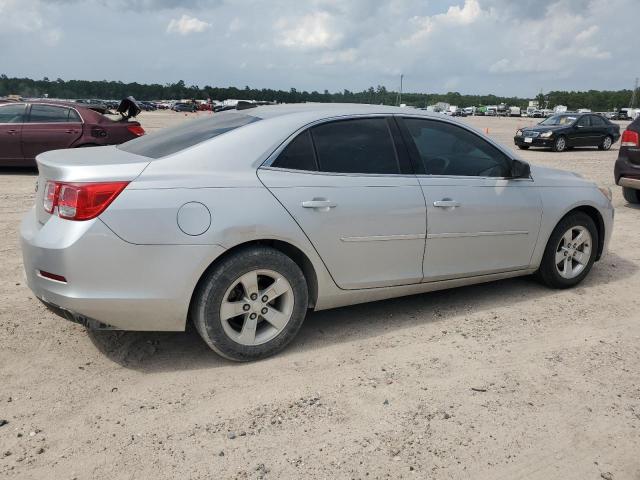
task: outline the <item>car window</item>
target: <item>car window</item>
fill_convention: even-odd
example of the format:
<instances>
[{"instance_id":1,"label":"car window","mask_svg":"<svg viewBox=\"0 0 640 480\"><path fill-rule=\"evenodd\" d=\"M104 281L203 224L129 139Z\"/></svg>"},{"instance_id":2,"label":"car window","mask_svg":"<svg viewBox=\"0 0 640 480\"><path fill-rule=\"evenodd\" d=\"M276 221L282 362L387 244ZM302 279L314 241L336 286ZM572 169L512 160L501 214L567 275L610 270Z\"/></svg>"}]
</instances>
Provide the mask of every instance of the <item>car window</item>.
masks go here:
<instances>
[{"instance_id":1,"label":"car window","mask_svg":"<svg viewBox=\"0 0 640 480\"><path fill-rule=\"evenodd\" d=\"M506 155L477 135L461 127L444 122L411 118L405 118L404 121L424 168L424 173L428 175L511 177L511 161Z\"/></svg>"},{"instance_id":2,"label":"car window","mask_svg":"<svg viewBox=\"0 0 640 480\"><path fill-rule=\"evenodd\" d=\"M577 122L576 125L584 127L586 127L590 126L589 115L585 115L585 116L580 117Z\"/></svg>"},{"instance_id":3,"label":"car window","mask_svg":"<svg viewBox=\"0 0 640 480\"><path fill-rule=\"evenodd\" d=\"M390 130L386 118L369 118L365 119L343 120L321 124L311 129L312 136L316 151L319 170L324 172L343 173L384 174L400 174L399 164Z\"/></svg>"},{"instance_id":4,"label":"car window","mask_svg":"<svg viewBox=\"0 0 640 480\"><path fill-rule=\"evenodd\" d=\"M79 115L75 110L70 108L69 110L69 114L68 121L71 122L79 123L82 121Z\"/></svg>"},{"instance_id":5,"label":"car window","mask_svg":"<svg viewBox=\"0 0 640 480\"><path fill-rule=\"evenodd\" d=\"M70 108L64 107L35 104L31 106L29 118L29 123L54 123L69 122L69 114Z\"/></svg>"},{"instance_id":6,"label":"car window","mask_svg":"<svg viewBox=\"0 0 640 480\"><path fill-rule=\"evenodd\" d=\"M235 112L224 112L213 116L187 122L177 127L163 129L161 132L143 136L121 144L117 148L127 152L156 159L172 154L235 129L260 120L260 118Z\"/></svg>"},{"instance_id":7,"label":"car window","mask_svg":"<svg viewBox=\"0 0 640 480\"><path fill-rule=\"evenodd\" d=\"M22 123L24 120L25 104L8 104L0 106L0 123Z\"/></svg>"},{"instance_id":8,"label":"car window","mask_svg":"<svg viewBox=\"0 0 640 480\"><path fill-rule=\"evenodd\" d=\"M593 115L595 116L591 116L591 125L594 126L603 127L601 126L606 126L606 122L600 117Z\"/></svg>"},{"instance_id":9,"label":"car window","mask_svg":"<svg viewBox=\"0 0 640 480\"><path fill-rule=\"evenodd\" d=\"M280 154L272 166L282 168L293 169L298 170L317 171L316 161L310 134L308 130L298 135L294 140L292 140Z\"/></svg>"}]
</instances>

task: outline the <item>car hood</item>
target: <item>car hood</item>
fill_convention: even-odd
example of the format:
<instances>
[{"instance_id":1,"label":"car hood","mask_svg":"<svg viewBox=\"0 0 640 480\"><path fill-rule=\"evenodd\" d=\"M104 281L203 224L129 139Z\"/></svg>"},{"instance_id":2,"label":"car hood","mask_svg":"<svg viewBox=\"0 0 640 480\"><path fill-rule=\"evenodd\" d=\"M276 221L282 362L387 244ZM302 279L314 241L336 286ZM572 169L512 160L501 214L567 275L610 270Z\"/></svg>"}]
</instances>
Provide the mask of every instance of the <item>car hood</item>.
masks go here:
<instances>
[{"instance_id":1,"label":"car hood","mask_svg":"<svg viewBox=\"0 0 640 480\"><path fill-rule=\"evenodd\" d=\"M537 126L528 127L521 129L524 131L532 131L541 132L550 131L554 131L566 128L570 125L535 125Z\"/></svg>"},{"instance_id":2,"label":"car hood","mask_svg":"<svg viewBox=\"0 0 640 480\"><path fill-rule=\"evenodd\" d=\"M537 186L564 187L596 187L595 183L584 178L578 174L573 172L552 168L533 165L530 165L532 178L533 178Z\"/></svg>"}]
</instances>

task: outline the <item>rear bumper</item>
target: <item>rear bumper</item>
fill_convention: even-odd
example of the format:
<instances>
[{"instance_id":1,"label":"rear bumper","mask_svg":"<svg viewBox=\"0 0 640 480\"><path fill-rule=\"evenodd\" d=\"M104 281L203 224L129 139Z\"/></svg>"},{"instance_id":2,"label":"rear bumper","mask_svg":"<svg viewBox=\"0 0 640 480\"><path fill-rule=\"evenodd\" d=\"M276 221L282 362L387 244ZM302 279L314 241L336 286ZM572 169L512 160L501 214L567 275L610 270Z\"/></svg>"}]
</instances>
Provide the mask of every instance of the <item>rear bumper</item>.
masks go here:
<instances>
[{"instance_id":1,"label":"rear bumper","mask_svg":"<svg viewBox=\"0 0 640 480\"><path fill-rule=\"evenodd\" d=\"M27 283L37 298L66 318L94 328L111 328L129 330L174 331L184 330L191 296L200 277L213 260L225 250L219 245L137 245L126 242L119 238L99 219L82 222L72 222L53 216L43 225L38 222L33 208L25 217L21 225L21 243ZM63 276L67 282L58 281L43 277L41 271Z\"/></svg>"},{"instance_id":2,"label":"rear bumper","mask_svg":"<svg viewBox=\"0 0 640 480\"><path fill-rule=\"evenodd\" d=\"M640 178L640 148L621 147L614 168L614 175L616 184L626 187L640 189L640 186L633 186L636 180ZM628 184L623 185L623 182Z\"/></svg>"}]
</instances>

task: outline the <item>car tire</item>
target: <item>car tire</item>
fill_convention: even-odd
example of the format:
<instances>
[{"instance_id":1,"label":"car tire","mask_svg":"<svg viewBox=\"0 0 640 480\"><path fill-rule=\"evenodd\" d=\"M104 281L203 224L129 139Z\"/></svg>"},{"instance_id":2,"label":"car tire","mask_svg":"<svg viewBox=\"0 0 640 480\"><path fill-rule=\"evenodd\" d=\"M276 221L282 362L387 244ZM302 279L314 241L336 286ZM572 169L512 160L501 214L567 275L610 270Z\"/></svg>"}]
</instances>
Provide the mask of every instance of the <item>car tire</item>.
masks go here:
<instances>
[{"instance_id":1,"label":"car tire","mask_svg":"<svg viewBox=\"0 0 640 480\"><path fill-rule=\"evenodd\" d=\"M556 152L562 152L566 150L567 148L567 141L565 136L561 135L555 139L552 149L552 150Z\"/></svg>"},{"instance_id":2,"label":"car tire","mask_svg":"<svg viewBox=\"0 0 640 480\"><path fill-rule=\"evenodd\" d=\"M613 138L609 135L608 134L598 146L599 151L600 150L609 150L613 144Z\"/></svg>"},{"instance_id":3,"label":"car tire","mask_svg":"<svg viewBox=\"0 0 640 480\"><path fill-rule=\"evenodd\" d=\"M527 145L518 145L518 148L522 150L527 150L531 147Z\"/></svg>"},{"instance_id":4,"label":"car tire","mask_svg":"<svg viewBox=\"0 0 640 480\"><path fill-rule=\"evenodd\" d=\"M593 265L597 254L599 238L596 226L592 218L583 212L575 212L567 215L559 222L553 231L547 243L540 266L536 274L537 278L544 284L552 288L559 289L569 288L578 284L587 276ZM582 241L576 248L572 246L578 243ZM568 241L572 236L574 243Z\"/></svg>"},{"instance_id":5,"label":"car tire","mask_svg":"<svg viewBox=\"0 0 640 480\"><path fill-rule=\"evenodd\" d=\"M307 283L304 274L293 260L278 250L269 247L255 246L240 250L207 272L196 289L190 311L191 318L198 332L211 349L227 359L241 362L261 359L279 352L296 336L304 320L308 305Z\"/></svg>"},{"instance_id":6,"label":"car tire","mask_svg":"<svg viewBox=\"0 0 640 480\"><path fill-rule=\"evenodd\" d=\"M631 204L639 204L640 202L640 191L638 190L626 187L623 187L622 192L623 190L623 196L626 201Z\"/></svg>"}]
</instances>

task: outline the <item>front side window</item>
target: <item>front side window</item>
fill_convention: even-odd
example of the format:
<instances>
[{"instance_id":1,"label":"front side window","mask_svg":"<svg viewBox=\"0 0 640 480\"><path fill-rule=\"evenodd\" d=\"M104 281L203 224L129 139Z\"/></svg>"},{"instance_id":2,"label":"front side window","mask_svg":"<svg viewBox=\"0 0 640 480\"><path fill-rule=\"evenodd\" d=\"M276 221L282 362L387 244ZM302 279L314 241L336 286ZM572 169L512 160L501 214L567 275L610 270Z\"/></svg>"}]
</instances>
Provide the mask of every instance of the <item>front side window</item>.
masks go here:
<instances>
[{"instance_id":1,"label":"front side window","mask_svg":"<svg viewBox=\"0 0 640 480\"><path fill-rule=\"evenodd\" d=\"M315 157L313 146L311 139L310 132L306 130L293 139L280 154L272 166L280 168L310 171L317 171L317 167Z\"/></svg>"},{"instance_id":2,"label":"front side window","mask_svg":"<svg viewBox=\"0 0 640 480\"><path fill-rule=\"evenodd\" d=\"M24 118L25 104L7 104L0 106L0 123L20 123L24 122Z\"/></svg>"},{"instance_id":3,"label":"front side window","mask_svg":"<svg viewBox=\"0 0 640 480\"><path fill-rule=\"evenodd\" d=\"M400 174L399 162L386 118L367 118L363 119L344 120L325 123L312 128L311 132L317 156L318 168L321 172L342 173L383 174Z\"/></svg>"},{"instance_id":4,"label":"front side window","mask_svg":"<svg viewBox=\"0 0 640 480\"><path fill-rule=\"evenodd\" d=\"M74 120L69 120L70 108L48 105L35 104L31 106L31 110L29 118L29 123L62 123L72 121Z\"/></svg>"},{"instance_id":5,"label":"front side window","mask_svg":"<svg viewBox=\"0 0 640 480\"><path fill-rule=\"evenodd\" d=\"M503 153L477 135L463 128L447 123L434 120L427 120L405 117L404 121L414 145L425 174L430 175L460 176L511 177L511 160Z\"/></svg>"}]
</instances>

